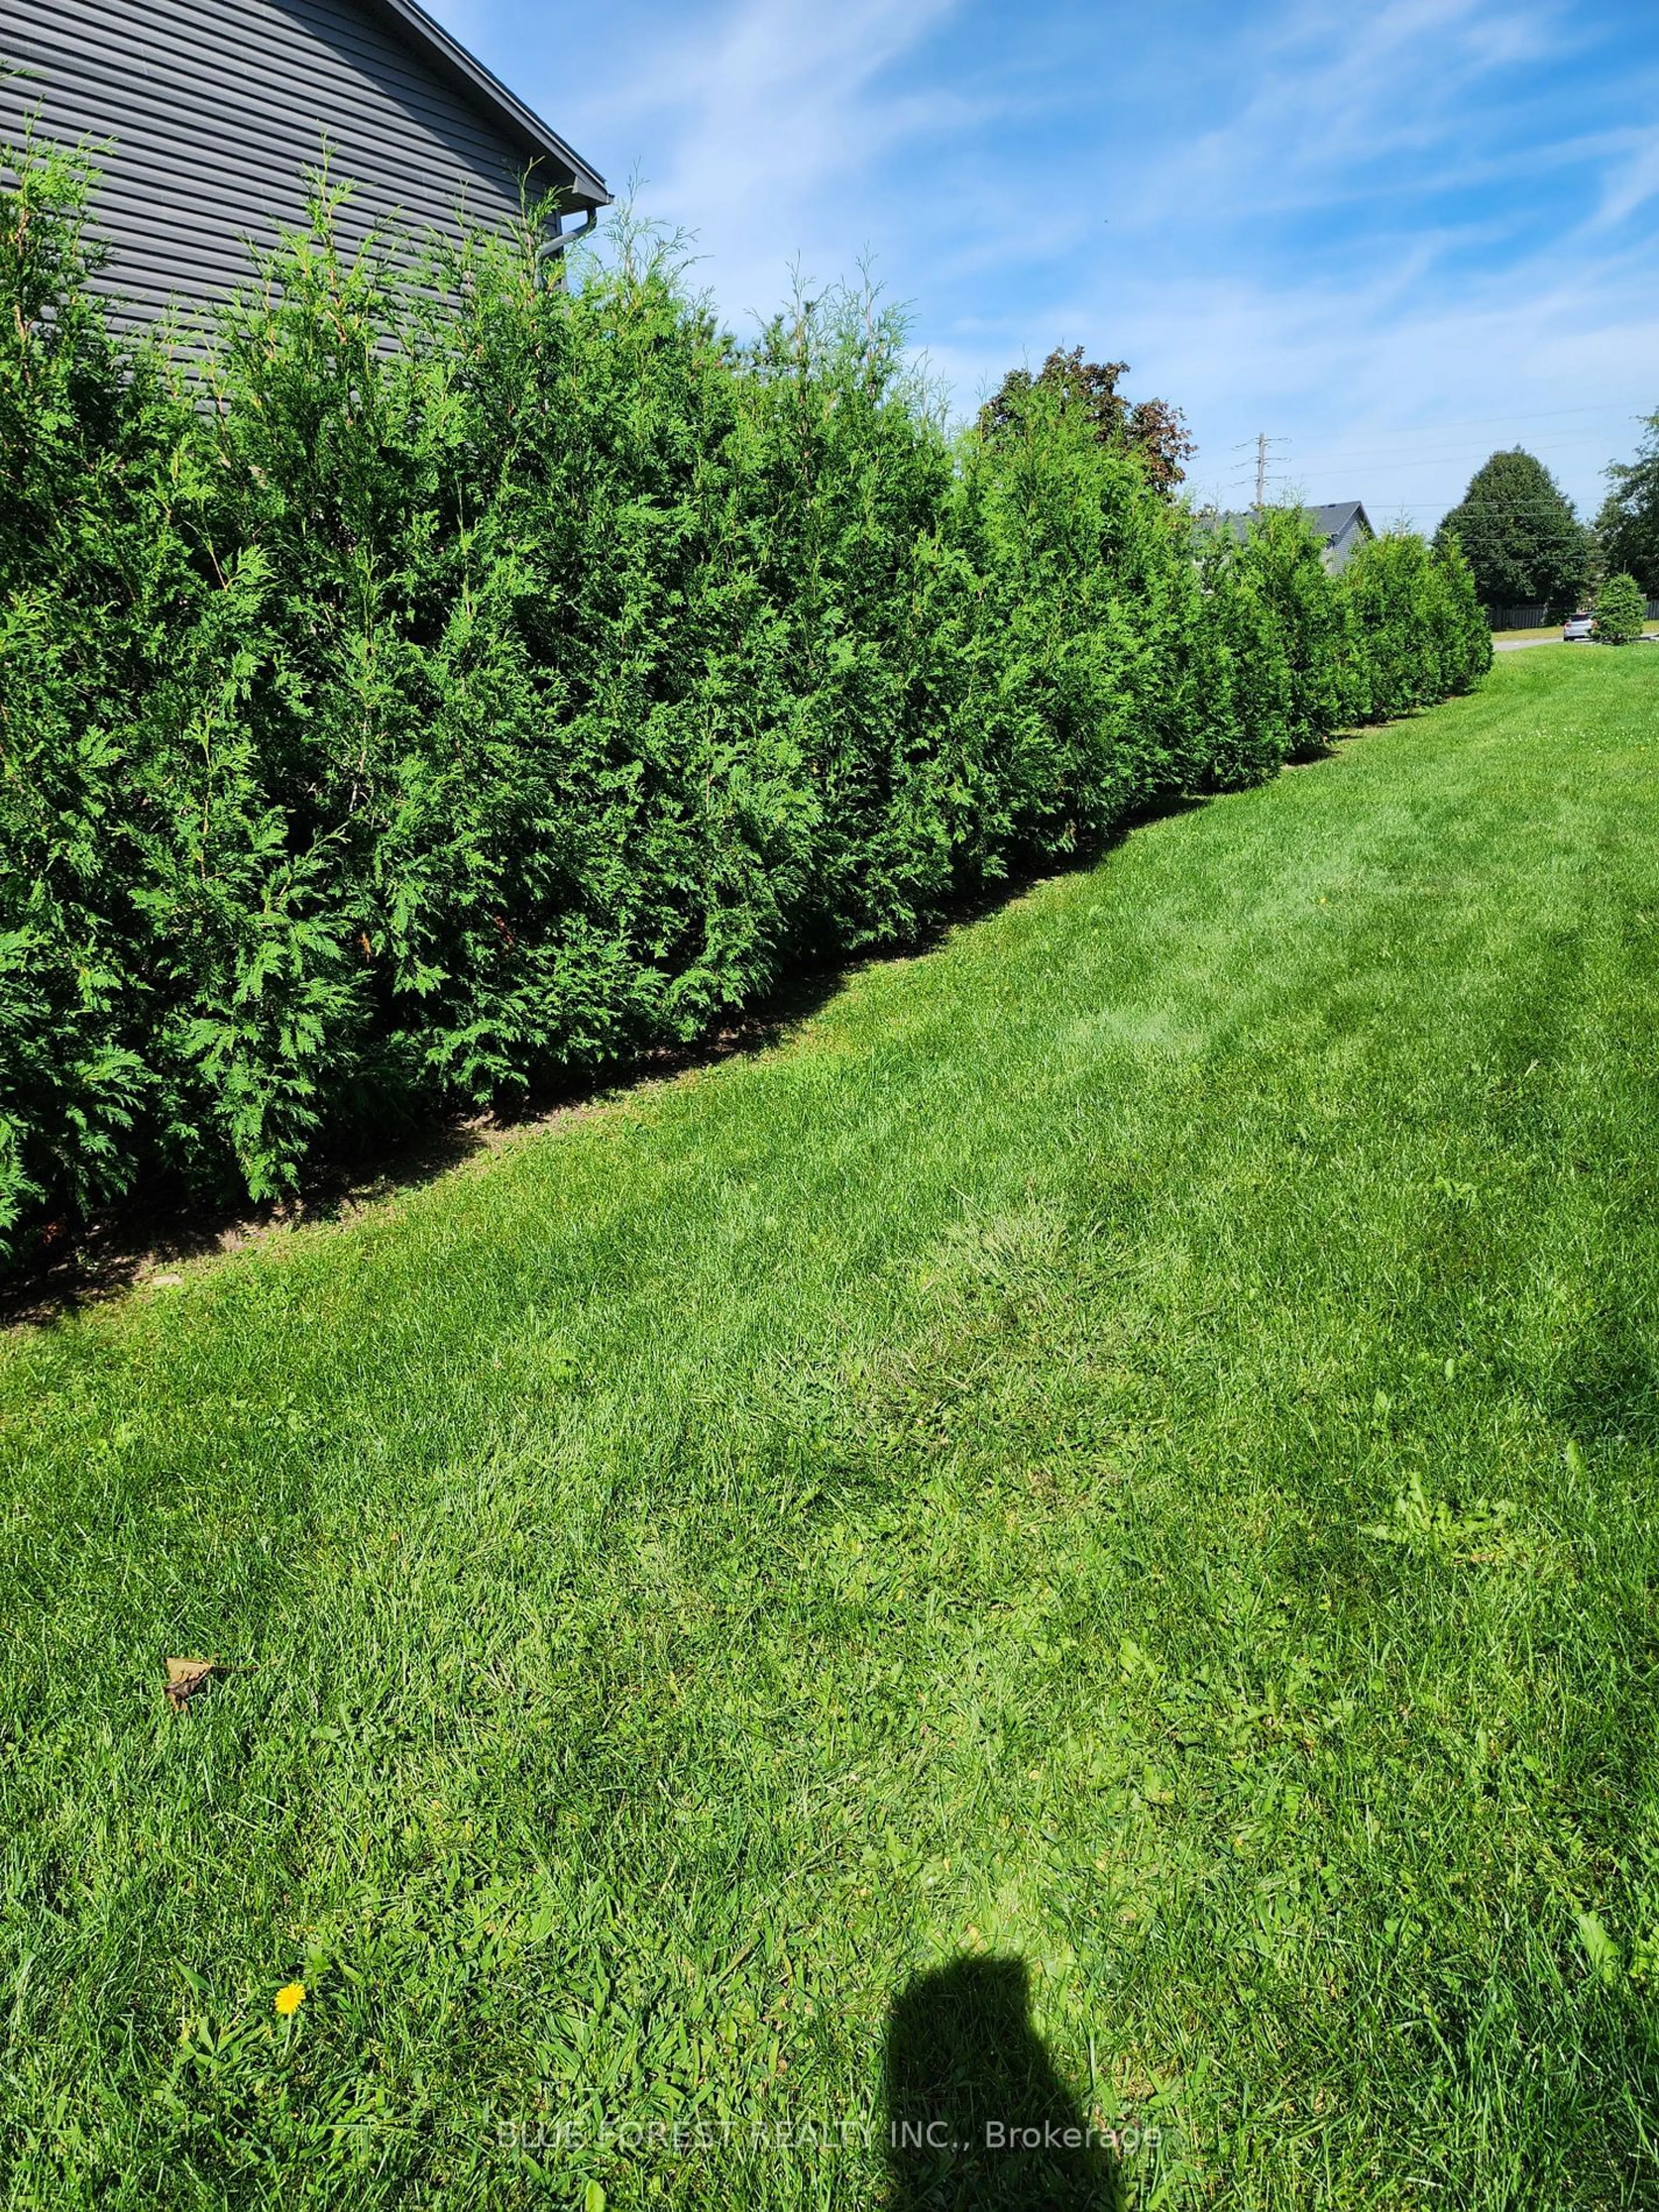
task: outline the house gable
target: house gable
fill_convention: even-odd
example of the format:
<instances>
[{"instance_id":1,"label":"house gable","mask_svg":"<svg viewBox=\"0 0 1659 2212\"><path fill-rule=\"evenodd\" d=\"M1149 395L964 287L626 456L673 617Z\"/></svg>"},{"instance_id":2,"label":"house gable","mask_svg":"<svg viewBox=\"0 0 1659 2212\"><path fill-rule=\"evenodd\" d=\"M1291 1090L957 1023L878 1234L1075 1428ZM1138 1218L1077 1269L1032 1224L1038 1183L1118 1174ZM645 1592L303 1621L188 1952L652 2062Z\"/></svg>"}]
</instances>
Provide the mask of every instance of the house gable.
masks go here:
<instances>
[{"instance_id":1,"label":"house gable","mask_svg":"<svg viewBox=\"0 0 1659 2212\"><path fill-rule=\"evenodd\" d=\"M1327 569L1339 574L1361 543L1376 534L1361 501L1348 501L1306 507L1301 510L1321 548ZM1224 514L1218 518L1218 526L1242 541L1248 536L1254 510Z\"/></svg>"},{"instance_id":2,"label":"house gable","mask_svg":"<svg viewBox=\"0 0 1659 2212\"><path fill-rule=\"evenodd\" d=\"M249 241L268 247L282 226L303 220L306 169L319 165L326 142L332 175L354 188L339 222L343 240L356 245L375 222L398 221L416 233L453 228L459 208L474 222L501 222L519 211L521 178L562 208L592 208L607 201L603 180L408 0L0 0L0 59L26 74L0 79L0 136L15 142L37 108L36 131L63 143L113 141L94 154L104 171L93 228L111 250L99 287L123 299L122 320L145 322L173 301L207 306L246 281Z\"/></svg>"},{"instance_id":3,"label":"house gable","mask_svg":"<svg viewBox=\"0 0 1659 2212\"><path fill-rule=\"evenodd\" d=\"M1361 501L1345 501L1323 505L1305 510L1315 534L1322 542L1327 567L1334 573L1340 573L1362 543L1376 535Z\"/></svg>"}]
</instances>

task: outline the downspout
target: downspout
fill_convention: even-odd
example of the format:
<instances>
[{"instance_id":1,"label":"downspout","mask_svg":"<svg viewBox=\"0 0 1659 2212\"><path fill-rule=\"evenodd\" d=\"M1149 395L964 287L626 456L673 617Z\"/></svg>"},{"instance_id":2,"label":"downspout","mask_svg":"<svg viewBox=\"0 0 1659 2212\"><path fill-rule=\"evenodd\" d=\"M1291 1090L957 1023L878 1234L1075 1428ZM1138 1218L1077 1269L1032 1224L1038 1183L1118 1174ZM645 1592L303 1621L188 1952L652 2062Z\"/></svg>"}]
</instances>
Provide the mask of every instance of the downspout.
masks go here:
<instances>
[{"instance_id":1,"label":"downspout","mask_svg":"<svg viewBox=\"0 0 1659 2212\"><path fill-rule=\"evenodd\" d=\"M554 265L571 246L592 234L597 226L599 212L597 206L589 206L585 222L576 229L568 234L557 229L544 238L537 251L535 265L538 285L551 281L556 273ZM562 223L562 216L556 216L555 222Z\"/></svg>"}]
</instances>

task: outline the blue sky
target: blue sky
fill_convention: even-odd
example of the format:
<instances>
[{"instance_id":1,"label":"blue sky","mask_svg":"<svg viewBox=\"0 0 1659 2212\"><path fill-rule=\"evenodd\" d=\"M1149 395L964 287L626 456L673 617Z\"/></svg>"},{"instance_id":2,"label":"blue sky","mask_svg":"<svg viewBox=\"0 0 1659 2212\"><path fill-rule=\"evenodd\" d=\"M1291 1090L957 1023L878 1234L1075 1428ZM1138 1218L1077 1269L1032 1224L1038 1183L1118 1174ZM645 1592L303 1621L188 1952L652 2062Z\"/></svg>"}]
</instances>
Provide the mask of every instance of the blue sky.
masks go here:
<instances>
[{"instance_id":1,"label":"blue sky","mask_svg":"<svg viewBox=\"0 0 1659 2212\"><path fill-rule=\"evenodd\" d=\"M697 234L700 279L739 331L784 296L794 260L814 286L853 270L862 254L913 317L915 342L965 412L1006 368L1066 343L1133 365L1127 388L1181 404L1200 444L1190 487L1228 503L1248 498L1249 440L1271 434L1274 489L1316 500L1362 497L1373 518L1433 523L1494 446L1525 443L1589 512L1601 501L1604 463L1632 449L1638 415L1659 409L1659 11L1651 0L616 0L602 9L546 0L427 0L439 15L618 187L635 176L642 210Z\"/></svg>"}]
</instances>

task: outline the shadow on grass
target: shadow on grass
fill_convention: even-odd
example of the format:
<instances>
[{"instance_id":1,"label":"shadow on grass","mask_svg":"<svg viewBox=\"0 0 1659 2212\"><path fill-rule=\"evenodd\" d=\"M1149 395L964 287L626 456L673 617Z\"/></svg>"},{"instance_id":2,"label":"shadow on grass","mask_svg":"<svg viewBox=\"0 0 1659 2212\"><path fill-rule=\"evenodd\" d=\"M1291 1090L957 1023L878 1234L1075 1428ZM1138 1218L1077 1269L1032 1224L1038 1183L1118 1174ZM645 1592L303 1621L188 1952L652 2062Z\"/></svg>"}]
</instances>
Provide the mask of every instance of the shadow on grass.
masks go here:
<instances>
[{"instance_id":1,"label":"shadow on grass","mask_svg":"<svg viewBox=\"0 0 1659 2212\"><path fill-rule=\"evenodd\" d=\"M1599 1446L1632 1447L1651 1452L1659 1443L1659 1372L1651 1351L1637 1328L1622 1319L1583 1336L1562 1360L1556 1387L1551 1394L1553 1413L1564 1429L1583 1443Z\"/></svg>"},{"instance_id":2,"label":"shadow on grass","mask_svg":"<svg viewBox=\"0 0 1659 2212\"><path fill-rule=\"evenodd\" d=\"M889 2187L886 2212L1114 2212L1121 2203L1116 2159L1056 2071L1031 2020L1027 1968L1018 1958L964 1958L915 1978L893 2005L887 2037L885 2080Z\"/></svg>"}]
</instances>

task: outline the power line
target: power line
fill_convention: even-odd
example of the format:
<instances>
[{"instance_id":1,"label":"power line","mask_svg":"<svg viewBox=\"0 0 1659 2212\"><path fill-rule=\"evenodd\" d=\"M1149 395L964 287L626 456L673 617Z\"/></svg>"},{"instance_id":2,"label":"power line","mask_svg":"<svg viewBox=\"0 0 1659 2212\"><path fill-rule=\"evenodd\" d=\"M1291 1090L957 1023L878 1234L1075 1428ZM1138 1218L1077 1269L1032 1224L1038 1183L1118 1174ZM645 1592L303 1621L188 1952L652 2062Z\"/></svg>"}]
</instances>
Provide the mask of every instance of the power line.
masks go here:
<instances>
[{"instance_id":1,"label":"power line","mask_svg":"<svg viewBox=\"0 0 1659 2212\"><path fill-rule=\"evenodd\" d=\"M1310 465L1328 471L1334 468L1363 469L1369 471L1385 472L1404 469L1434 466L1468 466L1492 458L1491 454L1481 456L1467 449L1462 452L1412 456L1377 456L1335 454L1327 459L1310 458ZM1534 454L1582 450L1585 446L1597 444L1599 441L1576 441L1543 445L1528 450Z\"/></svg>"},{"instance_id":2,"label":"power line","mask_svg":"<svg viewBox=\"0 0 1659 2212\"><path fill-rule=\"evenodd\" d=\"M1443 432L1464 429L1500 428L1512 422L1550 419L1583 414L1612 414L1618 410L1609 403L1597 403L1582 407L1515 414L1450 422L1427 422L1392 430L1370 425L1361 434L1379 437L1437 436ZM1620 419L1645 422L1651 419L1648 414L1621 415Z\"/></svg>"},{"instance_id":3,"label":"power line","mask_svg":"<svg viewBox=\"0 0 1659 2212\"><path fill-rule=\"evenodd\" d=\"M1327 437L1304 447L1295 438L1271 439L1269 444L1289 443L1317 464L1322 455L1356 466L1391 467L1443 465L1476 458L1472 449L1452 453L1401 457L1390 448L1377 448L1374 441L1382 439L1438 438L1442 434L1462 429L1502 428L1517 422L1588 415L1619 416L1620 421L1647 425L1654 419L1647 414L1630 415L1603 402L1584 406L1472 419L1459 422L1421 424L1392 430L1370 426L1352 434L1362 442L1357 450L1343 440ZM1534 450L1547 452L1576 450L1601 442L1594 433L1564 440L1553 440ZM1231 453L1253 453L1258 440L1254 437L1235 442L1226 449ZM1251 465L1246 461L1234 472L1248 477Z\"/></svg>"},{"instance_id":4,"label":"power line","mask_svg":"<svg viewBox=\"0 0 1659 2212\"><path fill-rule=\"evenodd\" d=\"M1510 501L1488 496L1471 500L1461 499L1451 503L1455 508L1480 512L1546 515L1558 512L1555 502L1538 495L1530 495Z\"/></svg>"},{"instance_id":5,"label":"power line","mask_svg":"<svg viewBox=\"0 0 1659 2212\"><path fill-rule=\"evenodd\" d=\"M1581 542L1589 526L1575 521L1562 526L1552 507L1537 507L1532 499L1512 502L1455 501L1449 506L1435 501L1396 501L1395 507L1413 514L1437 512L1443 520L1453 514L1494 514L1504 520L1522 521L1534 542L1567 546ZM1217 487L1224 491L1239 482L1237 476ZM1302 506L1302 501L1292 500L1285 503ZM1285 489L1282 480L1278 488L1282 494Z\"/></svg>"},{"instance_id":6,"label":"power line","mask_svg":"<svg viewBox=\"0 0 1659 2212\"><path fill-rule=\"evenodd\" d=\"M1501 447L1485 452L1473 448L1418 454L1401 453L1396 450L1352 449L1338 443L1322 443L1306 450L1298 447L1291 459L1291 474L1304 464L1325 474L1334 469L1376 474L1432 467L1474 468L1509 448ZM1577 453L1605 443L1594 433L1522 449L1531 454ZM1235 480L1249 477L1249 463L1234 471ZM1293 439L1270 441L1296 446Z\"/></svg>"},{"instance_id":7,"label":"power line","mask_svg":"<svg viewBox=\"0 0 1659 2212\"><path fill-rule=\"evenodd\" d=\"M1524 521L1528 531L1538 536L1555 534L1565 543L1574 531L1581 533L1590 526L1576 523L1571 526L1546 523L1540 519L1528 518L1525 509L1491 503L1455 501L1447 507L1437 501L1419 500L1415 501L1401 501L1396 504L1413 512L1439 512L1443 517L1469 513Z\"/></svg>"}]
</instances>

